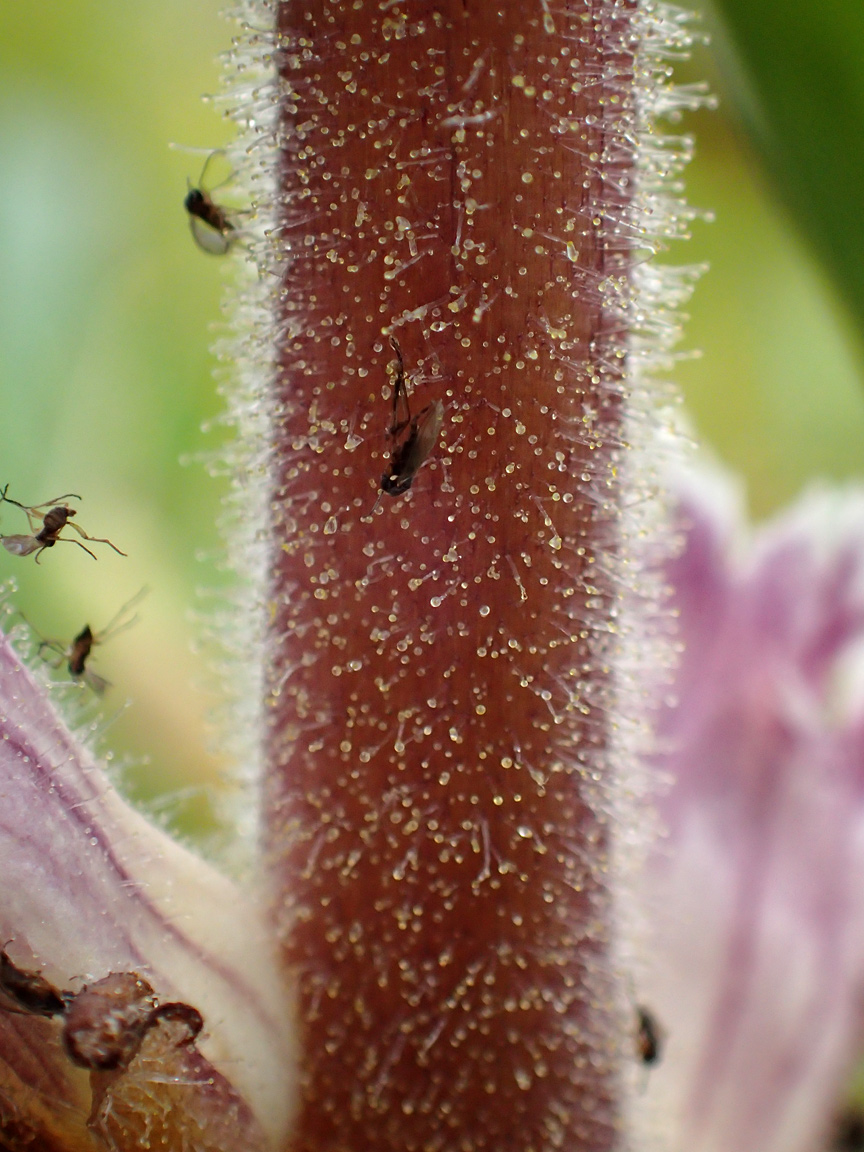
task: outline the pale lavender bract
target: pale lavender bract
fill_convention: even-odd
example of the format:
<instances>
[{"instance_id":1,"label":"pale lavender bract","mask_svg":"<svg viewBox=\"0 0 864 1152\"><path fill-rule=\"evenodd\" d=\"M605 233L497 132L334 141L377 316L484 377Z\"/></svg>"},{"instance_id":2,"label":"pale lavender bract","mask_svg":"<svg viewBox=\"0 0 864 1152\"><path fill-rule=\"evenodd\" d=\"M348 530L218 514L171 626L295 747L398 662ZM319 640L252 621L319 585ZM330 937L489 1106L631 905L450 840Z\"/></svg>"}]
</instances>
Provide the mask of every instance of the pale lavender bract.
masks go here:
<instances>
[{"instance_id":1,"label":"pale lavender bract","mask_svg":"<svg viewBox=\"0 0 864 1152\"><path fill-rule=\"evenodd\" d=\"M745 552L729 497L691 486L680 507L687 547L669 569L685 649L677 676L677 703L661 716L659 766L676 781L660 804L669 839L658 847L644 893L654 917L654 953L650 960L646 993L669 1033L666 1057L651 1088L677 1137L666 1146L675 1152L811 1152L820 1145L860 1047L864 948L864 648L864 495L818 492L758 534Z\"/></svg>"},{"instance_id":2,"label":"pale lavender bract","mask_svg":"<svg viewBox=\"0 0 864 1152\"><path fill-rule=\"evenodd\" d=\"M20 967L39 969L60 988L75 988L119 970L145 974L163 1000L189 1001L206 1019L202 1050L248 1102L263 1126L274 1134L283 1131L291 1110L294 1053L289 1004L276 965L272 946L253 899L144 820L120 798L87 752L78 745L4 637L0 639L0 940ZM3 1012L0 1022L0 1061L10 1058L9 1045L32 1044L33 1035L51 1039L53 1024ZM55 1061L55 1072L62 1080L63 1064L55 1060L53 1039L45 1062Z\"/></svg>"}]
</instances>

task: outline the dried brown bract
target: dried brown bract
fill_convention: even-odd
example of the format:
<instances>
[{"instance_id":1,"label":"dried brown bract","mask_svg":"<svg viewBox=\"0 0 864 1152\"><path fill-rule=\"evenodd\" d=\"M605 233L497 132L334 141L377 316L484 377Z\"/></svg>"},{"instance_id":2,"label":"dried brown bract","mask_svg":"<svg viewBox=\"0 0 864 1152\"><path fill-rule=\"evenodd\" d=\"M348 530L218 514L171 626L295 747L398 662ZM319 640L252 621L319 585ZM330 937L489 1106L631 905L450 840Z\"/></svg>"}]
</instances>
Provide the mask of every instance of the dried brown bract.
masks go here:
<instances>
[{"instance_id":1,"label":"dried brown bract","mask_svg":"<svg viewBox=\"0 0 864 1152\"><path fill-rule=\"evenodd\" d=\"M0 991L6 999L12 1002L14 1006L7 1005L0 1001L0 1008L39 1016L50 1017L62 1014L66 1007L65 997L69 995L60 991L38 972L24 969L12 962L4 948L0 950Z\"/></svg>"},{"instance_id":2,"label":"dried brown bract","mask_svg":"<svg viewBox=\"0 0 864 1152\"><path fill-rule=\"evenodd\" d=\"M0 493L0 501L12 504L22 509L27 516L31 534L0 535L0 540L7 551L15 555L27 556L35 553L36 562L39 563L39 556L45 549L53 547L58 541L75 543L95 559L96 555L79 540L60 536L60 532L68 525L85 541L106 543L121 556L127 555L107 539L92 537L71 520L77 513L75 509L57 502L70 498L81 499L77 494L67 493L35 506L28 506L8 497L8 483Z\"/></svg>"},{"instance_id":3,"label":"dried brown bract","mask_svg":"<svg viewBox=\"0 0 864 1152\"><path fill-rule=\"evenodd\" d=\"M180 1024L188 1031L188 1036L176 1038L175 1044L190 1046L202 1031L204 1023L203 1017L197 1009L190 1005L183 1002L169 1002L156 1008L151 1015L150 1027L163 1023Z\"/></svg>"},{"instance_id":4,"label":"dried brown bract","mask_svg":"<svg viewBox=\"0 0 864 1152\"><path fill-rule=\"evenodd\" d=\"M72 998L66 1009L63 1030L63 1041L66 1052L74 1063L87 1069L105 1071L125 1068L135 1056L152 1022L158 1003L153 987L135 972L112 973L84 989Z\"/></svg>"},{"instance_id":5,"label":"dried brown bract","mask_svg":"<svg viewBox=\"0 0 864 1152\"><path fill-rule=\"evenodd\" d=\"M68 1056L76 1065L98 1072L125 1070L136 1056L149 1031L162 1023L182 1026L173 1043L180 1045L192 1045L203 1028L203 1018L198 1010L189 1004L173 1001L160 1005L152 986L136 972L112 973L76 994L67 994L63 1031L63 1043Z\"/></svg>"}]
</instances>

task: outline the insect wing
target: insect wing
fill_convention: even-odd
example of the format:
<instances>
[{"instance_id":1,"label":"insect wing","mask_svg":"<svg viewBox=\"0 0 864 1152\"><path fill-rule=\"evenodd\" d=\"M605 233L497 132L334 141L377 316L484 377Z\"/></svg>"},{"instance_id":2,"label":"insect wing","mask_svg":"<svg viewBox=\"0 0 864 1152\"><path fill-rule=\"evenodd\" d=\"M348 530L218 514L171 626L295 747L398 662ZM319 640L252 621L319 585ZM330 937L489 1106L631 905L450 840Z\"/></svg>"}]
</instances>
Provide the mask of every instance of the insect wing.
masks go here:
<instances>
[{"instance_id":1,"label":"insect wing","mask_svg":"<svg viewBox=\"0 0 864 1152\"><path fill-rule=\"evenodd\" d=\"M90 669L86 669L83 673L81 677L94 693L99 696L103 695L107 688L111 686L111 682Z\"/></svg>"},{"instance_id":2,"label":"insect wing","mask_svg":"<svg viewBox=\"0 0 864 1152\"><path fill-rule=\"evenodd\" d=\"M198 216L190 215L189 220L190 228L193 238L198 246L207 253L218 255L224 255L230 247L232 238L232 231L221 232L214 228Z\"/></svg>"},{"instance_id":3,"label":"insect wing","mask_svg":"<svg viewBox=\"0 0 864 1152\"><path fill-rule=\"evenodd\" d=\"M413 477L426 460L435 447L443 420L444 412L442 401L438 400L417 417L416 426L412 428L411 436L402 462L401 474L403 478Z\"/></svg>"},{"instance_id":4,"label":"insect wing","mask_svg":"<svg viewBox=\"0 0 864 1152\"><path fill-rule=\"evenodd\" d=\"M27 556L40 549L44 546L35 536L29 535L18 535L14 534L1 537L2 543L5 549L12 554L22 556Z\"/></svg>"}]
</instances>

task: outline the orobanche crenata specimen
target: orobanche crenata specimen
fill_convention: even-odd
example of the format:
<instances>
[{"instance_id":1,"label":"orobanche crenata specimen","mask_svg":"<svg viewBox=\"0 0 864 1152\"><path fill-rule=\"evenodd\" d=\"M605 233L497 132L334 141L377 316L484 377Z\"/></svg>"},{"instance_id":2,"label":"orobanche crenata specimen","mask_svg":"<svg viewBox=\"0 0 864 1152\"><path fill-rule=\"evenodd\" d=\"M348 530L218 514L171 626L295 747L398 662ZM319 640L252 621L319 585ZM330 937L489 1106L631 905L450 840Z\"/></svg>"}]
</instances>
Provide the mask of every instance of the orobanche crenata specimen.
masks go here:
<instances>
[{"instance_id":1,"label":"orobanche crenata specimen","mask_svg":"<svg viewBox=\"0 0 864 1152\"><path fill-rule=\"evenodd\" d=\"M687 504L674 532L666 523L665 458L676 443L662 372L693 273L649 261L690 220L674 189L689 144L661 126L703 96L669 84L670 64L690 43L684 13L654 0L254 2L240 10L225 110L239 125L226 206L187 201L195 232L215 220L209 252L237 262L223 392L239 437L226 462L235 480L225 538L238 577L236 601L215 627L228 642L236 709L225 739L235 746L249 804L237 824L250 861L243 884L225 878L131 811L52 701L46 663L0 646L0 1145L12 1151L158 1149L237 1152L603 1152L625 1148L805 1150L818 1137L853 1044L839 990L831 1035L819 1033L820 1079L769 1077L747 1113L735 1111L751 1079L734 1072L752 1024L727 979L693 979L675 907L699 903L674 861L701 861L699 834L712 829L712 859L725 860L698 765L727 761L669 702L677 646L688 645L675 691L710 722L719 687L697 655L711 637L692 614L687 558L699 555L700 504ZM721 976L742 958L723 912L743 916L738 872L715 867L709 873L728 898L710 921ZM671 766L682 783L666 791L664 852L654 851L652 799ZM842 963L809 969L847 988L862 964L843 938ZM832 660L859 626L856 606L833 632ZM730 668L742 633L713 637Z\"/></svg>"}]
</instances>

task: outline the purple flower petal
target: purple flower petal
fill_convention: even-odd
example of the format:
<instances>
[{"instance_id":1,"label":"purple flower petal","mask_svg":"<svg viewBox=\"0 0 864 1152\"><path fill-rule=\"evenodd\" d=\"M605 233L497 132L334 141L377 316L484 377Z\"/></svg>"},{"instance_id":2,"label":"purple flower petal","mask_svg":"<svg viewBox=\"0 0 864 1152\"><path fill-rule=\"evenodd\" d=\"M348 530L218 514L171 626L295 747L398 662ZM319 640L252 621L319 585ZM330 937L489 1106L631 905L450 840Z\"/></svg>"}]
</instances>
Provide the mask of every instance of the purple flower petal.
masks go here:
<instances>
[{"instance_id":1,"label":"purple flower petal","mask_svg":"<svg viewBox=\"0 0 864 1152\"><path fill-rule=\"evenodd\" d=\"M290 1010L267 933L253 899L149 824L122 801L88 752L79 746L4 638L0 637L0 938L14 963L24 969L40 970L57 988L75 990L112 972L137 972L152 984L160 1001L184 1001L200 1011L205 1021L199 1048L246 1102L273 1140L283 1133L292 1109L293 1045ZM59 1047L58 1022L9 1013L0 1004L0 1058L42 1096L65 1098L86 1075L73 1069ZM51 1087L58 1078L69 1082L67 1089ZM0 1110L2 1114L3 1074L0 1070Z\"/></svg>"},{"instance_id":2,"label":"purple flower petal","mask_svg":"<svg viewBox=\"0 0 864 1152\"><path fill-rule=\"evenodd\" d=\"M864 643L864 495L814 494L777 522L760 530L745 555L732 555L733 540L743 534L729 505L722 511L693 489L681 501L686 547L669 571L685 649L676 679L677 702L662 715L660 763L676 781L660 806L669 837L658 853L648 883L656 948L644 993L669 1034L666 1057L651 1083L680 1134L674 1148L731 1152L793 1152L813 1149L825 1131L841 1080L858 1051L860 994L864 980L864 694L853 676Z\"/></svg>"}]
</instances>

